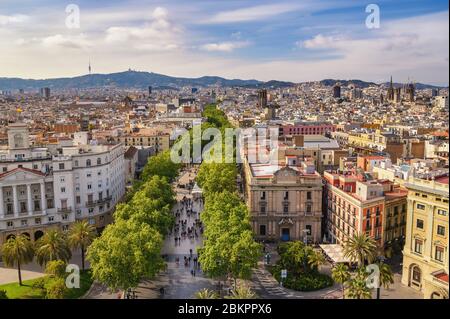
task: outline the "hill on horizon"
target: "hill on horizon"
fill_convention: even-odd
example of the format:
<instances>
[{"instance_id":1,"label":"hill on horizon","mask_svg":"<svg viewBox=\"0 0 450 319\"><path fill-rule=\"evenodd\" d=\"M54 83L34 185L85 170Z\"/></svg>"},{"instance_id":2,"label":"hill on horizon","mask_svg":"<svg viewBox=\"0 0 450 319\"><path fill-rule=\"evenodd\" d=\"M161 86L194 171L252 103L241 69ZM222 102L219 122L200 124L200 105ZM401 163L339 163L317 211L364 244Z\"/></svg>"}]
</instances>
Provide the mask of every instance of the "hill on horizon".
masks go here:
<instances>
[{"instance_id":1,"label":"hill on horizon","mask_svg":"<svg viewBox=\"0 0 450 319\"><path fill-rule=\"evenodd\" d=\"M128 70L128 71L106 74L93 74L73 77L46 79L29 79L0 77L0 90L37 90L44 87L48 87L55 90L66 89L82 89L108 87L144 89L151 85L154 89L178 88L186 86L199 87L208 87L212 86L231 87L262 88L282 88L294 86L296 83L284 81L271 80L266 82L253 79L248 80L234 79L226 79L222 77L214 76L206 76L195 78L174 77L156 73ZM320 81L323 85L332 86L338 82L345 86L349 84L353 84L357 87L364 88L374 85L386 85L354 79L355 80L343 80L325 79ZM434 88L439 88L441 87L420 83L416 83L417 89ZM402 84L393 84L399 86Z\"/></svg>"}]
</instances>

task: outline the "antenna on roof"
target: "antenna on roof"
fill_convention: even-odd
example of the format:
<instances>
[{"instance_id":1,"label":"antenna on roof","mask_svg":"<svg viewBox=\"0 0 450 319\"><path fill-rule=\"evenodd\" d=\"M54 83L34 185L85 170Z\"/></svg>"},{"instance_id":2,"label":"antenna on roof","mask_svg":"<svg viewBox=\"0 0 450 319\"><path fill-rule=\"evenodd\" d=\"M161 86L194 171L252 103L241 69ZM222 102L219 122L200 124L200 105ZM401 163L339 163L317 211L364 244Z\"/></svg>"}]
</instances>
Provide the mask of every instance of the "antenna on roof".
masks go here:
<instances>
[{"instance_id":1,"label":"antenna on roof","mask_svg":"<svg viewBox=\"0 0 450 319\"><path fill-rule=\"evenodd\" d=\"M91 66L91 62L89 57L89 66L88 67L89 75L91 75L91 71L92 69Z\"/></svg>"}]
</instances>

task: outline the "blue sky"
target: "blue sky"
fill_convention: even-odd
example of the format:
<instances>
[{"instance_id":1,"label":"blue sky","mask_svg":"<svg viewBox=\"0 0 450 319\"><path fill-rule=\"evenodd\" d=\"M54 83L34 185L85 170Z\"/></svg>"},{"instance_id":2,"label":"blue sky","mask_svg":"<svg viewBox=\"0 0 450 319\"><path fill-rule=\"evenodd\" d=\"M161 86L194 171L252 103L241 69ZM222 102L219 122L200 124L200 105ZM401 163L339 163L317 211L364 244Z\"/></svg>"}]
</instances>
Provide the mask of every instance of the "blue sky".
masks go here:
<instances>
[{"instance_id":1,"label":"blue sky","mask_svg":"<svg viewBox=\"0 0 450 319\"><path fill-rule=\"evenodd\" d=\"M319 80L323 78L357 78L379 82L388 79L391 74L399 81L412 80L448 86L448 0L410 0L370 1L348 0L333 1L321 0L281 0L277 1L235 0L205 0L133 1L102 0L98 1L22 0L2 0L0 5L0 76L11 76L40 78L81 75L86 73L89 59L91 59L94 72L109 73L130 68L179 76L217 75L232 78L255 78L263 80L273 79L295 81ZM364 10L369 3L376 3L380 9L380 29L367 29L365 22L368 15ZM72 2L80 8L80 28L66 28L66 6Z\"/></svg>"}]
</instances>

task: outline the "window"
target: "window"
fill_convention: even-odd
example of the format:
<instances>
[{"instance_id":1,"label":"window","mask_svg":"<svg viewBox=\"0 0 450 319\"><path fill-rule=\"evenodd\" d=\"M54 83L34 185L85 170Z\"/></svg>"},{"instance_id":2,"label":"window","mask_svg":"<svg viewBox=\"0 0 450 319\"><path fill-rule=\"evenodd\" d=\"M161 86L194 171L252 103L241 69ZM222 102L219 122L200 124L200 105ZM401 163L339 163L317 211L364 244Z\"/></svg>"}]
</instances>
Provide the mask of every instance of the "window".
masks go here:
<instances>
[{"instance_id":1,"label":"window","mask_svg":"<svg viewBox=\"0 0 450 319\"><path fill-rule=\"evenodd\" d=\"M425 210L425 205L421 204L417 204L416 208L417 206L417 209L424 210Z\"/></svg>"},{"instance_id":2,"label":"window","mask_svg":"<svg viewBox=\"0 0 450 319\"><path fill-rule=\"evenodd\" d=\"M66 189L65 187L61 187L61 193L65 193Z\"/></svg>"},{"instance_id":3,"label":"window","mask_svg":"<svg viewBox=\"0 0 450 319\"><path fill-rule=\"evenodd\" d=\"M289 205L287 204L283 204L283 213L285 213L285 214L289 212Z\"/></svg>"},{"instance_id":4,"label":"window","mask_svg":"<svg viewBox=\"0 0 450 319\"><path fill-rule=\"evenodd\" d=\"M306 234L309 236L313 235L312 234L312 226L310 225L306 225Z\"/></svg>"},{"instance_id":5,"label":"window","mask_svg":"<svg viewBox=\"0 0 450 319\"><path fill-rule=\"evenodd\" d=\"M86 176L88 177L86 178L91 178L92 176L92 175L89 171Z\"/></svg>"},{"instance_id":6,"label":"window","mask_svg":"<svg viewBox=\"0 0 450 319\"><path fill-rule=\"evenodd\" d=\"M267 192L263 191L262 190L260 198L261 200L265 200L266 198L266 193Z\"/></svg>"},{"instance_id":7,"label":"window","mask_svg":"<svg viewBox=\"0 0 450 319\"><path fill-rule=\"evenodd\" d=\"M53 222L54 220L54 216L49 216L48 219L49 222Z\"/></svg>"},{"instance_id":8,"label":"window","mask_svg":"<svg viewBox=\"0 0 450 319\"><path fill-rule=\"evenodd\" d=\"M62 229L64 232L69 230L69 225L64 225L63 224Z\"/></svg>"},{"instance_id":9,"label":"window","mask_svg":"<svg viewBox=\"0 0 450 319\"><path fill-rule=\"evenodd\" d=\"M445 236L445 227L440 225L438 225L437 228L437 233L438 235Z\"/></svg>"},{"instance_id":10,"label":"window","mask_svg":"<svg viewBox=\"0 0 450 319\"><path fill-rule=\"evenodd\" d=\"M308 191L307 194L307 200L312 200L312 192Z\"/></svg>"},{"instance_id":11,"label":"window","mask_svg":"<svg viewBox=\"0 0 450 319\"><path fill-rule=\"evenodd\" d=\"M306 211L308 214L312 213L312 205L311 204L307 204L306 207Z\"/></svg>"},{"instance_id":12,"label":"window","mask_svg":"<svg viewBox=\"0 0 450 319\"><path fill-rule=\"evenodd\" d=\"M438 209L438 215L445 216L447 216L447 211L440 209Z\"/></svg>"},{"instance_id":13,"label":"window","mask_svg":"<svg viewBox=\"0 0 450 319\"><path fill-rule=\"evenodd\" d=\"M80 204L81 202L81 197L80 196L76 196L76 204Z\"/></svg>"},{"instance_id":14,"label":"window","mask_svg":"<svg viewBox=\"0 0 450 319\"><path fill-rule=\"evenodd\" d=\"M420 219L417 219L416 224L416 228L423 229L424 227L424 221Z\"/></svg>"},{"instance_id":15,"label":"window","mask_svg":"<svg viewBox=\"0 0 450 319\"><path fill-rule=\"evenodd\" d=\"M265 214L266 212L266 205L261 205L260 208L260 212L261 214Z\"/></svg>"},{"instance_id":16,"label":"window","mask_svg":"<svg viewBox=\"0 0 450 319\"><path fill-rule=\"evenodd\" d=\"M266 234L266 225L260 225L259 228L259 233L261 236L265 236Z\"/></svg>"},{"instance_id":17,"label":"window","mask_svg":"<svg viewBox=\"0 0 450 319\"><path fill-rule=\"evenodd\" d=\"M7 223L7 227L11 228L11 227L15 226L14 225L13 221L8 221Z\"/></svg>"},{"instance_id":18,"label":"window","mask_svg":"<svg viewBox=\"0 0 450 319\"><path fill-rule=\"evenodd\" d=\"M63 176L61 177L60 178L60 182L63 183L65 182L65 177Z\"/></svg>"},{"instance_id":19,"label":"window","mask_svg":"<svg viewBox=\"0 0 450 319\"><path fill-rule=\"evenodd\" d=\"M21 220L21 226L27 226L28 224L27 220Z\"/></svg>"},{"instance_id":20,"label":"window","mask_svg":"<svg viewBox=\"0 0 450 319\"><path fill-rule=\"evenodd\" d=\"M35 218L35 223L36 225L40 225L41 223L41 218Z\"/></svg>"},{"instance_id":21,"label":"window","mask_svg":"<svg viewBox=\"0 0 450 319\"><path fill-rule=\"evenodd\" d=\"M284 200L288 200L289 198L289 192L287 191L284 192L284 197L283 198Z\"/></svg>"},{"instance_id":22,"label":"window","mask_svg":"<svg viewBox=\"0 0 450 319\"><path fill-rule=\"evenodd\" d=\"M63 216L62 214L62 220L66 221L67 219L68 221L68 214L64 214Z\"/></svg>"},{"instance_id":23,"label":"window","mask_svg":"<svg viewBox=\"0 0 450 319\"><path fill-rule=\"evenodd\" d=\"M92 184L88 184L87 187L88 190L92 189Z\"/></svg>"},{"instance_id":24,"label":"window","mask_svg":"<svg viewBox=\"0 0 450 319\"><path fill-rule=\"evenodd\" d=\"M436 247L435 252L435 259L438 261L443 262L444 260L444 248L440 247Z\"/></svg>"},{"instance_id":25,"label":"window","mask_svg":"<svg viewBox=\"0 0 450 319\"><path fill-rule=\"evenodd\" d=\"M80 166L79 165L79 164L78 160L75 160L74 165L76 167Z\"/></svg>"},{"instance_id":26,"label":"window","mask_svg":"<svg viewBox=\"0 0 450 319\"><path fill-rule=\"evenodd\" d=\"M423 246L423 241L419 239L416 239L415 241L415 245L414 249L415 253L422 254Z\"/></svg>"},{"instance_id":27,"label":"window","mask_svg":"<svg viewBox=\"0 0 450 319\"><path fill-rule=\"evenodd\" d=\"M97 158L97 165L101 165L101 158Z\"/></svg>"},{"instance_id":28,"label":"window","mask_svg":"<svg viewBox=\"0 0 450 319\"><path fill-rule=\"evenodd\" d=\"M65 168L65 164L63 163L59 163L59 168L60 170L64 170Z\"/></svg>"},{"instance_id":29,"label":"window","mask_svg":"<svg viewBox=\"0 0 450 319\"><path fill-rule=\"evenodd\" d=\"M91 161L92 160L88 159L86 161L86 166L90 167L91 165Z\"/></svg>"},{"instance_id":30,"label":"window","mask_svg":"<svg viewBox=\"0 0 450 319\"><path fill-rule=\"evenodd\" d=\"M91 225L95 225L95 219L94 218L90 218L89 220L89 224Z\"/></svg>"}]
</instances>

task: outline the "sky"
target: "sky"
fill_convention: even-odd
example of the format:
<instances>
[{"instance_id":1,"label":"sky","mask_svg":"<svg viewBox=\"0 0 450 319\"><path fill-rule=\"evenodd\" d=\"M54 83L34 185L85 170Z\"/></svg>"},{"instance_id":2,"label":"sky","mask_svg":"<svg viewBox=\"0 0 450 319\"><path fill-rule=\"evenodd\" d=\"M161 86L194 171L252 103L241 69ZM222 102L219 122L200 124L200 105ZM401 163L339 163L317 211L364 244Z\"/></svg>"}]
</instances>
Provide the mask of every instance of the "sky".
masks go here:
<instances>
[{"instance_id":1,"label":"sky","mask_svg":"<svg viewBox=\"0 0 450 319\"><path fill-rule=\"evenodd\" d=\"M119 72L129 69L159 73L173 76L194 77L213 75L229 78L268 80L281 80L297 82L314 81L327 78L342 79L358 79L380 83L388 80L392 74L395 82L413 81L448 86L449 72L449 13L447 0L341 0L337 1L321 0L140 0L121 1L113 0L0 0L0 77L43 78L69 77L87 74L90 60L93 74ZM368 4L376 4L379 9L379 27L369 29L365 21L374 11L365 12Z\"/></svg>"}]
</instances>

